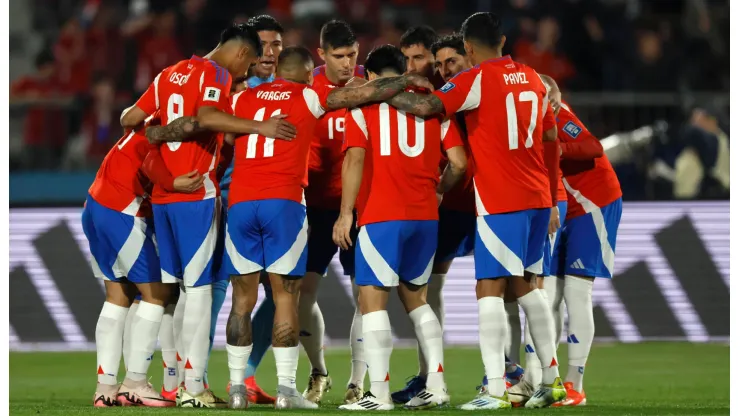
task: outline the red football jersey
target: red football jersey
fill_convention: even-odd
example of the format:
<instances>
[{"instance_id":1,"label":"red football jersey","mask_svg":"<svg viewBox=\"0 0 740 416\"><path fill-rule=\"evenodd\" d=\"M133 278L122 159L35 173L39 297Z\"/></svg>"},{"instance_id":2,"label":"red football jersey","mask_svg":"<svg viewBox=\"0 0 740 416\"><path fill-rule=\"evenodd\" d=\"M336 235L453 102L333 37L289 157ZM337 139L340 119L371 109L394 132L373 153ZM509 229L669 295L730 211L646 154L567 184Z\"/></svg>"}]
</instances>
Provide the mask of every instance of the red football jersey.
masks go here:
<instances>
[{"instance_id":1,"label":"red football jersey","mask_svg":"<svg viewBox=\"0 0 740 416\"><path fill-rule=\"evenodd\" d=\"M325 113L324 106L330 89L325 87L313 87L281 79L238 93L233 99L235 116L262 121L279 114L289 114L287 121L296 126L297 136L291 141L278 140L254 134L238 137L235 142L234 157L234 167L230 188L229 205L244 201L270 199L286 199L304 203L303 189L307 186L307 170L309 150L318 119Z\"/></svg>"},{"instance_id":2,"label":"red football jersey","mask_svg":"<svg viewBox=\"0 0 740 416\"><path fill-rule=\"evenodd\" d=\"M192 56L189 60L185 60L165 69L159 74L136 104L140 108L147 112L152 112L162 106L162 126L182 116L196 116L199 108L206 106L215 106L221 110L230 112L229 95L231 84L231 77L228 71L210 60ZM168 143L161 146L160 150L165 164L174 177L188 173L196 169L205 176L204 187L193 193L168 192L159 185L155 185L152 197L153 203L162 204L175 202L192 201L214 198L220 194L216 173L222 139L218 133L205 133L196 140L186 142Z\"/></svg>"},{"instance_id":3,"label":"red football jersey","mask_svg":"<svg viewBox=\"0 0 740 416\"><path fill-rule=\"evenodd\" d=\"M464 110L468 137L475 165L474 186L476 193L477 215L485 215L551 207L548 173L544 161L543 132L555 126L554 116L546 98L546 87L533 69L515 62L508 56L486 61L469 70L460 73L434 93L443 102L447 117Z\"/></svg>"},{"instance_id":4,"label":"red football jersey","mask_svg":"<svg viewBox=\"0 0 740 416\"><path fill-rule=\"evenodd\" d=\"M445 209L449 210L467 212L472 213L476 213L475 200L475 194L473 186L474 163L465 131L459 128L461 135L463 144L465 148L467 159L467 168L464 177L450 190L444 194L444 197L440 206ZM440 164L440 173L441 175L448 163L447 156L443 154ZM454 119L451 119L453 123L455 123Z\"/></svg>"},{"instance_id":5,"label":"red football jersey","mask_svg":"<svg viewBox=\"0 0 740 416\"><path fill-rule=\"evenodd\" d=\"M584 206L593 204L601 208L613 202L622 196L621 188L617 176L606 155L591 160L581 161L562 160L561 167L563 174L563 182L568 192L568 209L566 218L570 218L585 214ZM557 118L559 140L564 143L595 140L599 140L593 136L567 105L563 103Z\"/></svg>"},{"instance_id":6,"label":"red football jersey","mask_svg":"<svg viewBox=\"0 0 740 416\"><path fill-rule=\"evenodd\" d=\"M345 120L346 108L327 112L316 125L315 132L311 145L309 164L309 185L306 189L306 197L307 205L329 209L338 210L341 203L341 173L343 161L342 143L345 129ZM324 65L315 68L313 73L314 77L313 86L317 88L334 88L342 86L332 83L326 76L326 66ZM355 69L355 76L364 78L364 67L357 65Z\"/></svg>"},{"instance_id":7,"label":"red football jersey","mask_svg":"<svg viewBox=\"0 0 740 416\"><path fill-rule=\"evenodd\" d=\"M89 189L89 193L96 202L110 209L134 216L145 217L151 215L151 209L147 196L147 190L150 186L149 179L139 170L148 152L149 143L143 131L131 131L123 136L106 155L97 173L94 181Z\"/></svg>"},{"instance_id":8,"label":"red football jersey","mask_svg":"<svg viewBox=\"0 0 740 416\"><path fill-rule=\"evenodd\" d=\"M361 147L366 149L362 184L357 200L358 222L360 226L371 223L395 220L438 220L436 188L439 182L439 163L442 148L446 150L463 144L456 124L434 117L425 119L401 112L385 103L381 103L351 110L347 117L344 148Z\"/></svg>"}]
</instances>

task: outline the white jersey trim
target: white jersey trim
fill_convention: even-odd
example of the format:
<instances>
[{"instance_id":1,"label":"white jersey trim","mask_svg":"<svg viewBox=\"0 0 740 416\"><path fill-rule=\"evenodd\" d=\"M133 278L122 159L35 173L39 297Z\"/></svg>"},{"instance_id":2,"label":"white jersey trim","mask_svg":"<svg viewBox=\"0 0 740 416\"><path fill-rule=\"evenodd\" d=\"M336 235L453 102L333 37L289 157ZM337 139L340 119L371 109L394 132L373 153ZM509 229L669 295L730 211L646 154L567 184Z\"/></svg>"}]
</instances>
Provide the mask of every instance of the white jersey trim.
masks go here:
<instances>
[{"instance_id":1,"label":"white jersey trim","mask_svg":"<svg viewBox=\"0 0 740 416\"><path fill-rule=\"evenodd\" d=\"M306 104L313 116L317 119L325 114L325 109L321 105L318 95L312 88L303 88L303 96Z\"/></svg>"},{"instance_id":2,"label":"white jersey trim","mask_svg":"<svg viewBox=\"0 0 740 416\"><path fill-rule=\"evenodd\" d=\"M351 109L351 114L353 119L365 136L366 140L369 139L369 135L365 118L362 110L358 108Z\"/></svg>"},{"instance_id":3,"label":"white jersey trim","mask_svg":"<svg viewBox=\"0 0 740 416\"><path fill-rule=\"evenodd\" d=\"M158 89L158 85L161 74L161 73L162 72L158 73L153 82L154 88L155 102L155 106L158 110L160 108L159 99Z\"/></svg>"},{"instance_id":4,"label":"white jersey trim","mask_svg":"<svg viewBox=\"0 0 740 416\"><path fill-rule=\"evenodd\" d=\"M467 111L475 109L479 107L481 99L481 83L483 70L479 71L474 80L464 102L457 112L463 111Z\"/></svg>"}]
</instances>

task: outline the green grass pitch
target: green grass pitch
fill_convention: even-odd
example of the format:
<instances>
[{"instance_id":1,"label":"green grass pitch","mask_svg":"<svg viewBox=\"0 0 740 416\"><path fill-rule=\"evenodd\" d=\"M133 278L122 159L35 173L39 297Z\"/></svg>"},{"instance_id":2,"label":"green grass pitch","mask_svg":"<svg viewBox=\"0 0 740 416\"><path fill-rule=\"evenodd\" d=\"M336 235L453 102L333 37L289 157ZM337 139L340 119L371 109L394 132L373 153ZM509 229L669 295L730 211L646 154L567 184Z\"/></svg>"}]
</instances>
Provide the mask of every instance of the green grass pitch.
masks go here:
<instances>
[{"instance_id":1,"label":"green grass pitch","mask_svg":"<svg viewBox=\"0 0 740 416\"><path fill-rule=\"evenodd\" d=\"M704 415L729 414L730 392L729 346L680 343L647 343L643 344L595 344L586 372L588 406L579 408L534 410L512 409L513 413L617 415ZM235 412L230 410L163 409L128 408L96 409L91 406L96 377L94 353L10 353L10 415L120 415L155 415L173 413L194 415ZM482 375L481 359L477 348L448 348L446 352L446 379L454 407L472 399ZM336 408L341 402L349 372L349 351L330 349L326 353L327 364L334 381L334 389L330 391L318 411L282 411L289 414L340 414ZM406 377L417 371L416 351L409 349L397 349L393 351L391 367L391 390L403 387ZM210 381L215 392L225 397L225 386L228 378L225 351L214 351L210 366ZM273 391L276 382L274 362L269 352L256 378L266 390ZM150 373L155 387L160 387L162 374L159 357L156 353ZM304 389L308 372L307 361L303 355L300 360L298 387ZM269 406L252 406L246 411L252 414L275 413ZM450 407L425 414L466 413ZM566 364L565 348L561 348L561 363Z\"/></svg>"}]
</instances>

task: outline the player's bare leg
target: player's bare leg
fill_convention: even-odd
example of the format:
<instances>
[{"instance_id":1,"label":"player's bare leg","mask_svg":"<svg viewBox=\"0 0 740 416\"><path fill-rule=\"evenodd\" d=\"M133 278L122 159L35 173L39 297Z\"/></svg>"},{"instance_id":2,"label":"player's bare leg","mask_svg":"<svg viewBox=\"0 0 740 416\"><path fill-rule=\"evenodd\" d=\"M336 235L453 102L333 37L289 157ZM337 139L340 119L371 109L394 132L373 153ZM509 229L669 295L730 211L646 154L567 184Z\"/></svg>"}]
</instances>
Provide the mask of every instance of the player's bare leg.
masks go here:
<instances>
[{"instance_id":1,"label":"player's bare leg","mask_svg":"<svg viewBox=\"0 0 740 416\"><path fill-rule=\"evenodd\" d=\"M568 355L569 363L568 372L565 379L565 384L567 392L567 397L556 405L563 406L577 406L586 404L586 398L583 386L583 380L585 367L593 340L595 330L593 316L592 294L594 278L574 275L566 275L564 279L564 296L569 315L568 344Z\"/></svg>"},{"instance_id":2,"label":"player's bare leg","mask_svg":"<svg viewBox=\"0 0 740 416\"><path fill-rule=\"evenodd\" d=\"M133 285L105 280L106 300L100 313L96 328L97 372L98 381L93 401L94 407L105 407L120 406L117 397L119 387L117 375L122 355L123 336L125 321L130 306L136 293Z\"/></svg>"},{"instance_id":3,"label":"player's bare leg","mask_svg":"<svg viewBox=\"0 0 740 416\"><path fill-rule=\"evenodd\" d=\"M175 402L164 398L152 386L147 380L148 369L151 362L150 358L154 353L165 307L170 297L173 285L159 282L139 284L135 285L141 295L141 301L131 325L131 336L132 341L130 345L129 360L126 377L119 390L118 401L124 406L175 407Z\"/></svg>"},{"instance_id":4,"label":"player's bare leg","mask_svg":"<svg viewBox=\"0 0 740 416\"><path fill-rule=\"evenodd\" d=\"M449 404L450 399L444 379L443 334L442 327L436 315L426 300L428 286L417 286L405 283L401 283L398 288L399 297L414 325L415 333L422 353L426 360L425 366L426 372L422 374L426 382L425 388L414 397L405 403L404 407L408 409L427 409Z\"/></svg>"},{"instance_id":5,"label":"player's bare leg","mask_svg":"<svg viewBox=\"0 0 740 416\"><path fill-rule=\"evenodd\" d=\"M275 307L275 316L274 320L272 346L276 362L278 382L275 409L315 409L319 406L305 399L296 389L296 374L298 365L299 353L298 343L299 333L298 303L301 285L301 278L297 276L287 276L269 273Z\"/></svg>"},{"instance_id":6,"label":"player's bare leg","mask_svg":"<svg viewBox=\"0 0 740 416\"><path fill-rule=\"evenodd\" d=\"M259 281L259 272L243 275L231 276L232 290L232 305L228 320L226 329L227 343L226 348L227 352L230 383L228 407L234 409L244 409L248 406L246 385L243 377L252 348L251 314L256 304Z\"/></svg>"},{"instance_id":7,"label":"player's bare leg","mask_svg":"<svg viewBox=\"0 0 740 416\"><path fill-rule=\"evenodd\" d=\"M313 272L308 272L302 279L298 306L300 330L299 334L301 343L305 350L312 368L307 386L302 396L311 402L319 403L326 392L331 389L332 381L326 368L324 356L324 333L325 329L323 315L317 301L317 293L322 276Z\"/></svg>"},{"instance_id":8,"label":"player's bare leg","mask_svg":"<svg viewBox=\"0 0 740 416\"><path fill-rule=\"evenodd\" d=\"M365 393L361 400L351 404L346 404L338 407L343 410L393 410L389 387L389 377L390 358L393 346L391 326L388 314L386 309L390 288L371 286L359 286L359 301L362 318L363 340L365 357L367 361L370 384L370 390Z\"/></svg>"},{"instance_id":9,"label":"player's bare leg","mask_svg":"<svg viewBox=\"0 0 740 416\"><path fill-rule=\"evenodd\" d=\"M350 330L351 369L350 378L348 382L344 400L344 404L351 404L360 400L364 393L364 381L367 371L367 367L363 337L362 320L362 315L359 302L359 288L356 284L354 276L351 276L351 280L355 310Z\"/></svg>"}]
</instances>

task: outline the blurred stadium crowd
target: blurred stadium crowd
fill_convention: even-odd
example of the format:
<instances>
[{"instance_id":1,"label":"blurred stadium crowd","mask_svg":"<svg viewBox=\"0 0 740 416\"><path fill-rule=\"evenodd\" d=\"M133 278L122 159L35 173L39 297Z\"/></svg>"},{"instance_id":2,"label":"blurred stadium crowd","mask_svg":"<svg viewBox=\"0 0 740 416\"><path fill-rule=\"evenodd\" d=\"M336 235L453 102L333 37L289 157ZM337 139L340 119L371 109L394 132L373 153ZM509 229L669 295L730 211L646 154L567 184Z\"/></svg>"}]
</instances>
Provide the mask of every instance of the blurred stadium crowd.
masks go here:
<instances>
[{"instance_id":1,"label":"blurred stadium crowd","mask_svg":"<svg viewBox=\"0 0 740 416\"><path fill-rule=\"evenodd\" d=\"M405 29L418 24L429 24L441 34L453 32L467 14L488 10L498 12L505 19L506 53L555 79L565 92L565 96L594 133L602 137L651 125L649 144L632 154L618 169L626 199L725 198L724 191L676 191L676 165L687 146L691 147L704 173L716 168L724 148L717 137L729 135L729 0L243 0L30 0L10 3L11 136L10 141L11 171L46 170L94 170L121 133L118 117L162 68L192 54L205 54L217 41L219 32L231 21L246 21L247 17L266 12L276 17L286 29L284 45L301 44L315 49L321 24L337 15L348 21L358 34L362 57L378 44L397 44Z\"/></svg>"}]
</instances>

